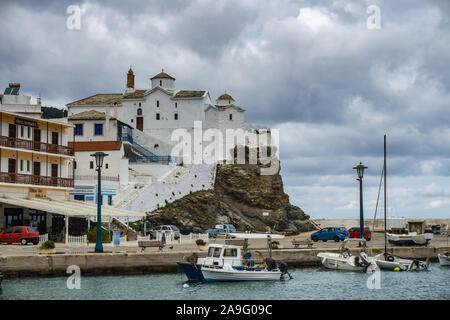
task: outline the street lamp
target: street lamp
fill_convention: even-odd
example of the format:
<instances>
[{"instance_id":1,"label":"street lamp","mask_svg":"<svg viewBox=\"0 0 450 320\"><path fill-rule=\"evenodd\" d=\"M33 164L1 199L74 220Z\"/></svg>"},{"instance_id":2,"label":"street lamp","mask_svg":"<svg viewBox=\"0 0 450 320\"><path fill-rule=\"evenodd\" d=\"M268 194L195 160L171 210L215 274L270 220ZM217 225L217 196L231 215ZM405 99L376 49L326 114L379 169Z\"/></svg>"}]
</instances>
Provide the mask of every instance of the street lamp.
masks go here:
<instances>
[{"instance_id":1,"label":"street lamp","mask_svg":"<svg viewBox=\"0 0 450 320\"><path fill-rule=\"evenodd\" d=\"M364 225L363 206L363 186L362 182L364 173L364 170L368 168L363 165L360 161L360 164L352 168L357 170L358 179L356 180L360 181L360 238L362 239L364 236Z\"/></svg>"},{"instance_id":2,"label":"street lamp","mask_svg":"<svg viewBox=\"0 0 450 320\"><path fill-rule=\"evenodd\" d=\"M101 253L103 250L101 235L101 207L102 203L101 188L101 169L103 165L103 161L105 156L109 155L102 152L96 152L90 155L94 157L95 157L96 165L98 173L97 197L97 237L95 249L95 252Z\"/></svg>"}]
</instances>

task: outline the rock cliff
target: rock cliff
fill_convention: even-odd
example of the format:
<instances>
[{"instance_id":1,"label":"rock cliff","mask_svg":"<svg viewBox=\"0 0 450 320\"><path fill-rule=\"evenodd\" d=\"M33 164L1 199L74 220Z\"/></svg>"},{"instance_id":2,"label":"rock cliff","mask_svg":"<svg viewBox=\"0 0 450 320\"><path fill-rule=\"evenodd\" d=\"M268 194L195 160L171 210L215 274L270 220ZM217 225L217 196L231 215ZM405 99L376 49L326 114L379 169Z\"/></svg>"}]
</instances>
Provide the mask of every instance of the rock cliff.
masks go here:
<instances>
[{"instance_id":1,"label":"rock cliff","mask_svg":"<svg viewBox=\"0 0 450 320\"><path fill-rule=\"evenodd\" d=\"M282 177L279 172L273 175L260 175L261 165L252 165L248 164L240 165L235 164L231 165L222 164L217 166L216 182L213 190L201 191L190 194L151 213L147 218L148 228L160 224L170 224L181 225L191 223L206 229L218 223L232 223L239 231L250 230L257 232L264 232L271 229L288 234L295 234L305 231L313 230L309 217L303 210L290 204L288 195L284 193Z\"/></svg>"}]
</instances>

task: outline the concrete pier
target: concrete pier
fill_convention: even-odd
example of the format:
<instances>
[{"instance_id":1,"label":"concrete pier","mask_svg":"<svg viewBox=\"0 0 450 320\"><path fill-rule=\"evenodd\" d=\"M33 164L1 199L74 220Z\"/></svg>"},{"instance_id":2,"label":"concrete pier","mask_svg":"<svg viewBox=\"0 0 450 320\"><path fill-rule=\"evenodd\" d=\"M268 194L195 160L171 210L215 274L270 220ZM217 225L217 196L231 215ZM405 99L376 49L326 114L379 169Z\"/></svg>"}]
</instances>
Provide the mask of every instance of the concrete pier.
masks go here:
<instances>
[{"instance_id":1,"label":"concrete pier","mask_svg":"<svg viewBox=\"0 0 450 320\"><path fill-rule=\"evenodd\" d=\"M166 251L162 252L101 253L64 254L5 256L0 256L0 270L6 278L17 277L54 276L66 276L67 266L76 265L80 267L82 275L106 275L162 273L181 272L176 262L181 261L190 254L185 251ZM318 252L337 252L339 249L325 248L319 249L281 249L272 251L272 257L276 260L283 260L291 267L320 266L320 261L317 257ZM444 253L449 248L443 247L399 247L389 248L389 252L401 257L425 259L430 258L435 261L438 253ZM266 258L269 253L264 249L251 251L255 261L260 258L258 251ZM196 251L197 256L205 256L206 252ZM352 249L353 254L359 253L360 249Z\"/></svg>"}]
</instances>

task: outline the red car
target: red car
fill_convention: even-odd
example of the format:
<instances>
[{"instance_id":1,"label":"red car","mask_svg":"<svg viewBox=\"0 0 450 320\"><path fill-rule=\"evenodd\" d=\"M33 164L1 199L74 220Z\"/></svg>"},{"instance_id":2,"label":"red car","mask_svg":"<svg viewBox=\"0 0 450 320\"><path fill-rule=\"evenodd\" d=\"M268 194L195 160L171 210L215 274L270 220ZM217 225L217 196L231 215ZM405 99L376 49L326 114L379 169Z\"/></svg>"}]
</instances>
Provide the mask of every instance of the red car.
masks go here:
<instances>
[{"instance_id":1,"label":"red car","mask_svg":"<svg viewBox=\"0 0 450 320\"><path fill-rule=\"evenodd\" d=\"M350 235L350 238L360 238L360 227L353 227L348 230ZM370 241L372 236L371 233L371 229L370 231L369 227L365 227L364 234L364 238L368 241Z\"/></svg>"},{"instance_id":2,"label":"red car","mask_svg":"<svg viewBox=\"0 0 450 320\"><path fill-rule=\"evenodd\" d=\"M27 226L13 226L15 227L10 227L6 230L0 233L0 243L9 243L7 244L16 243L21 243L23 246L29 243L38 244L39 242L39 233L36 228L31 227Z\"/></svg>"}]
</instances>

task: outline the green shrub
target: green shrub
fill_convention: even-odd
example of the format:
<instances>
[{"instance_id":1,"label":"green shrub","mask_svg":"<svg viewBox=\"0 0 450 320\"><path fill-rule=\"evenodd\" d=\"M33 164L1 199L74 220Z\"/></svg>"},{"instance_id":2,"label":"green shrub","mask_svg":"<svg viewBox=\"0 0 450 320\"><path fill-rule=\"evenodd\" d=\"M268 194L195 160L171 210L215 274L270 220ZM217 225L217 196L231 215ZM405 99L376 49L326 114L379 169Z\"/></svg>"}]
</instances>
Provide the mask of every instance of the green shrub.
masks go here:
<instances>
[{"instance_id":1,"label":"green shrub","mask_svg":"<svg viewBox=\"0 0 450 320\"><path fill-rule=\"evenodd\" d=\"M53 241L49 240L41 244L39 248L42 249L54 249L55 247L55 245Z\"/></svg>"},{"instance_id":2,"label":"green shrub","mask_svg":"<svg viewBox=\"0 0 450 320\"><path fill-rule=\"evenodd\" d=\"M95 227L90 230L86 230L83 234L83 235L87 235L87 238L88 242L92 243L96 243L97 239L97 227L96 229ZM102 229L101 237L102 239L102 243L109 243L110 241L109 236L109 232L105 230Z\"/></svg>"},{"instance_id":3,"label":"green shrub","mask_svg":"<svg viewBox=\"0 0 450 320\"><path fill-rule=\"evenodd\" d=\"M201 239L197 239L196 242L197 245L200 246L206 245L206 242L205 241Z\"/></svg>"}]
</instances>

